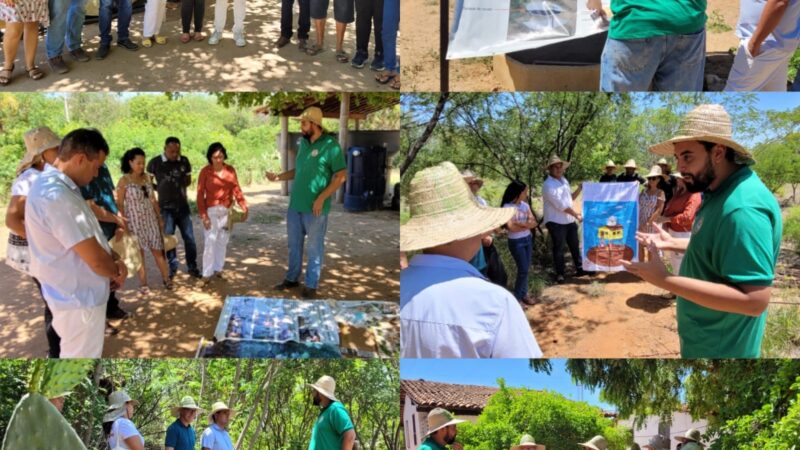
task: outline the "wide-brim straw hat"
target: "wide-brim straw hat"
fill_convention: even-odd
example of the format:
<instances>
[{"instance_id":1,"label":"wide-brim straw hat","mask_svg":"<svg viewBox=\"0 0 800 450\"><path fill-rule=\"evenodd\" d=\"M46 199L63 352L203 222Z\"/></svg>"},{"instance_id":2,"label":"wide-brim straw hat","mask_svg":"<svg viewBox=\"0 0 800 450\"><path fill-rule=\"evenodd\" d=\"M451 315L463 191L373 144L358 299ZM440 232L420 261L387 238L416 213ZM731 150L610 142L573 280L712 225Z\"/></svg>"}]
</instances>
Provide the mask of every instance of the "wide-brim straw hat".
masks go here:
<instances>
[{"instance_id":1,"label":"wide-brim straw hat","mask_svg":"<svg viewBox=\"0 0 800 450\"><path fill-rule=\"evenodd\" d=\"M235 414L235 410L228 407L224 402L218 401L213 404L210 413L208 414L208 418L210 423L214 423L213 415L218 412L226 410L229 411L229 418L232 419Z\"/></svg>"},{"instance_id":2,"label":"wide-brim straw hat","mask_svg":"<svg viewBox=\"0 0 800 450\"><path fill-rule=\"evenodd\" d=\"M331 376L323 375L318 379L316 383L312 384L307 384L307 386L315 390L329 399L333 401L338 401L335 395L335 381Z\"/></svg>"},{"instance_id":3,"label":"wide-brim straw hat","mask_svg":"<svg viewBox=\"0 0 800 450\"><path fill-rule=\"evenodd\" d=\"M624 168L632 168L636 169L637 167L637 165L634 159L630 159L625 163Z\"/></svg>"},{"instance_id":4,"label":"wide-brim straw hat","mask_svg":"<svg viewBox=\"0 0 800 450\"><path fill-rule=\"evenodd\" d=\"M181 403L171 408L171 412L172 416L176 418L180 416L180 409L192 409L197 411L201 411L203 409L199 407L191 396L186 396L181 399Z\"/></svg>"},{"instance_id":5,"label":"wide-brim straw hat","mask_svg":"<svg viewBox=\"0 0 800 450\"><path fill-rule=\"evenodd\" d=\"M107 411L103 418L103 423L113 421L122 416L126 411L126 405L129 401L135 405L139 405L139 402L131 398L128 393L123 390L121 391L115 391L110 394L108 398L108 405L106 411Z\"/></svg>"},{"instance_id":6,"label":"wide-brim straw hat","mask_svg":"<svg viewBox=\"0 0 800 450\"><path fill-rule=\"evenodd\" d=\"M452 413L443 408L435 408L429 412L427 418L428 430L425 436L428 436L445 427L465 422L465 420L457 419L455 417Z\"/></svg>"},{"instance_id":7,"label":"wide-brim straw hat","mask_svg":"<svg viewBox=\"0 0 800 450\"><path fill-rule=\"evenodd\" d=\"M664 179L666 178L666 175L664 175L660 166L659 165L655 165L651 167L650 171L645 177L645 178L658 177Z\"/></svg>"},{"instance_id":8,"label":"wide-brim straw hat","mask_svg":"<svg viewBox=\"0 0 800 450\"><path fill-rule=\"evenodd\" d=\"M650 147L650 151L655 154L666 156L674 155L674 144L679 142L696 141L704 141L722 145L733 149L737 156L736 160L737 164L751 164L755 162L752 154L732 138L732 126L730 116L722 105L715 104L708 104L698 106L684 116L676 136L670 139Z\"/></svg>"},{"instance_id":9,"label":"wide-brim straw hat","mask_svg":"<svg viewBox=\"0 0 800 450\"><path fill-rule=\"evenodd\" d=\"M659 165L669 165L669 162L665 159L667 158L660 158L657 163Z\"/></svg>"},{"instance_id":10,"label":"wide-brim straw hat","mask_svg":"<svg viewBox=\"0 0 800 450\"><path fill-rule=\"evenodd\" d=\"M563 164L563 169L565 170L570 166L570 162L568 161L561 160L557 155L552 155L548 161L547 166L546 164L545 170L549 170L550 167L554 165L559 163Z\"/></svg>"},{"instance_id":11,"label":"wide-brim straw hat","mask_svg":"<svg viewBox=\"0 0 800 450\"><path fill-rule=\"evenodd\" d=\"M614 160L608 160L604 168L612 167L616 168L618 166L612 161Z\"/></svg>"},{"instance_id":12,"label":"wide-brim straw hat","mask_svg":"<svg viewBox=\"0 0 800 450\"><path fill-rule=\"evenodd\" d=\"M61 140L52 130L47 127L38 127L25 133L23 138L25 143L26 151L17 168L17 175L33 165L38 157L47 150L60 147Z\"/></svg>"},{"instance_id":13,"label":"wide-brim straw hat","mask_svg":"<svg viewBox=\"0 0 800 450\"><path fill-rule=\"evenodd\" d=\"M467 184L474 182L478 183L481 187L484 183L483 179L478 177L470 170L466 170L461 173L462 177Z\"/></svg>"},{"instance_id":14,"label":"wide-brim straw hat","mask_svg":"<svg viewBox=\"0 0 800 450\"><path fill-rule=\"evenodd\" d=\"M401 236L400 250L405 252L430 248L476 236L499 227L509 221L516 212L516 208L498 208L481 206L477 201L456 167L450 162L444 162L438 165L422 170L415 175L410 184L409 192L410 220L400 227Z\"/></svg>"},{"instance_id":15,"label":"wide-brim straw hat","mask_svg":"<svg viewBox=\"0 0 800 450\"><path fill-rule=\"evenodd\" d=\"M687 430L684 436L679 436L674 439L682 443L693 442L700 444L701 438L701 432L697 429L692 428Z\"/></svg>"},{"instance_id":16,"label":"wide-brim straw hat","mask_svg":"<svg viewBox=\"0 0 800 450\"><path fill-rule=\"evenodd\" d=\"M545 446L540 444L536 444L534 438L527 434L523 435L518 445L511 447L511 450L546 450Z\"/></svg>"},{"instance_id":17,"label":"wide-brim straw hat","mask_svg":"<svg viewBox=\"0 0 800 450\"><path fill-rule=\"evenodd\" d=\"M323 119L323 115L322 110L318 107L313 106L305 109L299 117L292 118L295 120L301 121L305 120L316 124L321 127L323 127L322 123Z\"/></svg>"},{"instance_id":18,"label":"wide-brim straw hat","mask_svg":"<svg viewBox=\"0 0 800 450\"><path fill-rule=\"evenodd\" d=\"M593 438L588 442L577 444L581 446L587 447L594 450L607 450L607 442L603 436L598 435Z\"/></svg>"}]
</instances>

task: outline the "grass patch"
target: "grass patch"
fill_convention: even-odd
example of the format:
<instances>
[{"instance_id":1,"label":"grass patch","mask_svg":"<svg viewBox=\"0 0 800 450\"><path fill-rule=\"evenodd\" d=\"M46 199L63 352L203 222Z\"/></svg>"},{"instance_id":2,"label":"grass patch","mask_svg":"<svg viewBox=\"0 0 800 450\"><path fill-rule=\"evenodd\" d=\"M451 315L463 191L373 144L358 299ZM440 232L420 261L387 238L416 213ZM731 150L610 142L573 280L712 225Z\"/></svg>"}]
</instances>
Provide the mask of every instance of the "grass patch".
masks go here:
<instances>
[{"instance_id":1,"label":"grass patch","mask_svg":"<svg viewBox=\"0 0 800 450\"><path fill-rule=\"evenodd\" d=\"M262 212L259 212L252 217L249 221L259 224L277 224L281 223L284 219L284 217L280 215Z\"/></svg>"},{"instance_id":2,"label":"grass patch","mask_svg":"<svg viewBox=\"0 0 800 450\"><path fill-rule=\"evenodd\" d=\"M591 298L600 298L606 294L606 286L598 281L592 281L590 284L584 287L579 287L578 290Z\"/></svg>"},{"instance_id":3,"label":"grass patch","mask_svg":"<svg viewBox=\"0 0 800 450\"><path fill-rule=\"evenodd\" d=\"M725 22L725 19L722 15L719 10L712 10L708 17L706 29L713 33L722 33L727 32L732 30L733 28Z\"/></svg>"},{"instance_id":4,"label":"grass patch","mask_svg":"<svg viewBox=\"0 0 800 450\"><path fill-rule=\"evenodd\" d=\"M762 358L796 358L800 357L800 306L784 305L775 305L770 308L767 321L764 339L762 343Z\"/></svg>"}]
</instances>

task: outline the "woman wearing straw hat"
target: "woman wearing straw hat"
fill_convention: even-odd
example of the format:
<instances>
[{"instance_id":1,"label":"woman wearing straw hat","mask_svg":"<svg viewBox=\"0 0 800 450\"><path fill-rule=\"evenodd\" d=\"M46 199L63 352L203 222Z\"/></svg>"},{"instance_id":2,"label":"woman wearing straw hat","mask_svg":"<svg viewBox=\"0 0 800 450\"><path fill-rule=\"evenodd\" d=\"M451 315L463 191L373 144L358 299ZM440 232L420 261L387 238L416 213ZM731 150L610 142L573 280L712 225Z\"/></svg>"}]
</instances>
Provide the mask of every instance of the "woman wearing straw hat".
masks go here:
<instances>
[{"instance_id":1,"label":"woman wearing straw hat","mask_svg":"<svg viewBox=\"0 0 800 450\"><path fill-rule=\"evenodd\" d=\"M603 436L597 435L587 442L581 443L577 445L584 447L585 450L608 450L607 442Z\"/></svg>"},{"instance_id":2,"label":"woman wearing straw hat","mask_svg":"<svg viewBox=\"0 0 800 450\"><path fill-rule=\"evenodd\" d=\"M352 450L356 439L355 429L349 415L344 406L335 396L336 381L330 376L322 375L315 384L307 384L306 386L312 389L312 403L321 409L312 431L310 442L308 446L309 450L320 450L333 449Z\"/></svg>"},{"instance_id":3,"label":"woman wearing straw hat","mask_svg":"<svg viewBox=\"0 0 800 450\"><path fill-rule=\"evenodd\" d=\"M599 181L600 183L611 182L617 182L617 176L615 173L617 166L612 160L608 160L605 167L605 173L600 177Z\"/></svg>"},{"instance_id":4,"label":"woman wearing straw hat","mask_svg":"<svg viewBox=\"0 0 800 450\"><path fill-rule=\"evenodd\" d=\"M651 152L661 155L674 154L689 192L704 192L703 202L694 221L691 240L674 238L657 226L657 234L638 233L637 238L653 250L685 251L679 277L669 273L659 258L643 263L622 262L627 270L653 285L677 294L677 318L682 358L759 358L782 231L780 208L774 196L749 167L754 161L750 152L732 138L732 125L727 113L721 105L700 105L683 118L677 136L650 148Z\"/></svg>"},{"instance_id":5,"label":"woman wearing straw hat","mask_svg":"<svg viewBox=\"0 0 800 450\"><path fill-rule=\"evenodd\" d=\"M201 450L233 450L234 448L229 434L227 428L231 419L233 418L235 411L227 407L225 403L218 401L213 404L209 418L210 426L203 431L201 438Z\"/></svg>"},{"instance_id":6,"label":"woman wearing straw hat","mask_svg":"<svg viewBox=\"0 0 800 450\"><path fill-rule=\"evenodd\" d=\"M684 436L678 436L674 439L681 443L681 450L702 450L704 446L702 445L701 440L701 434L699 430L694 428L689 428L686 432Z\"/></svg>"},{"instance_id":7,"label":"woman wearing straw hat","mask_svg":"<svg viewBox=\"0 0 800 450\"><path fill-rule=\"evenodd\" d=\"M457 430L456 425L466 421L461 419L456 419L454 414L443 408L435 408L428 413L427 420L428 431L425 436L426 438L417 450L445 450L446 446L450 445L455 450L462 450L462 445L454 441L457 436Z\"/></svg>"},{"instance_id":8,"label":"woman wearing straw hat","mask_svg":"<svg viewBox=\"0 0 800 450\"><path fill-rule=\"evenodd\" d=\"M144 439L131 420L134 414L135 408L138 404L138 401L134 400L124 391L114 391L109 395L107 411L103 418L103 427L106 434L109 447L112 450L144 450Z\"/></svg>"},{"instance_id":9,"label":"woman wearing straw hat","mask_svg":"<svg viewBox=\"0 0 800 450\"><path fill-rule=\"evenodd\" d=\"M546 447L543 445L537 444L532 436L526 434L522 436L519 444L515 446L512 446L510 450L546 450Z\"/></svg>"},{"instance_id":10,"label":"woman wearing straw hat","mask_svg":"<svg viewBox=\"0 0 800 450\"><path fill-rule=\"evenodd\" d=\"M195 402L191 396L184 396L179 404L171 408L171 415L177 419L167 428L165 440L165 450L194 450L196 441L195 430L192 425L201 409Z\"/></svg>"},{"instance_id":11,"label":"woman wearing straw hat","mask_svg":"<svg viewBox=\"0 0 800 450\"><path fill-rule=\"evenodd\" d=\"M480 207L453 163L445 162L418 172L410 183L409 195L410 219L401 228L401 252L422 251L411 259L409 267L401 272L401 356L405 358L513 358L536 358L542 355L526 316L512 294L488 281L469 262L479 250L483 236L510 221L516 211L511 208Z\"/></svg>"},{"instance_id":12,"label":"woman wearing straw hat","mask_svg":"<svg viewBox=\"0 0 800 450\"><path fill-rule=\"evenodd\" d=\"M47 165L51 165L55 162L61 139L47 127L41 127L28 131L24 136L26 152L19 164L16 172L17 176L11 186L11 196L6 213L5 223L10 232L8 242L6 260L7 264L23 273L29 274L31 257L26 235L25 224L25 206L27 197L31 187ZM45 327L48 344L48 356L52 358L58 358L60 351L60 338L52 326L52 314L45 301ZM35 277L34 281L41 292L41 285Z\"/></svg>"},{"instance_id":13,"label":"woman wearing straw hat","mask_svg":"<svg viewBox=\"0 0 800 450\"><path fill-rule=\"evenodd\" d=\"M655 231L653 224L660 215L665 203L665 195L663 191L658 188L659 184L664 178L661 169L658 165L653 165L646 178L647 182L644 189L639 196L639 208L638 231L646 233L652 233ZM640 244L640 256L641 260L646 261L649 257L645 251L644 246Z\"/></svg>"}]
</instances>

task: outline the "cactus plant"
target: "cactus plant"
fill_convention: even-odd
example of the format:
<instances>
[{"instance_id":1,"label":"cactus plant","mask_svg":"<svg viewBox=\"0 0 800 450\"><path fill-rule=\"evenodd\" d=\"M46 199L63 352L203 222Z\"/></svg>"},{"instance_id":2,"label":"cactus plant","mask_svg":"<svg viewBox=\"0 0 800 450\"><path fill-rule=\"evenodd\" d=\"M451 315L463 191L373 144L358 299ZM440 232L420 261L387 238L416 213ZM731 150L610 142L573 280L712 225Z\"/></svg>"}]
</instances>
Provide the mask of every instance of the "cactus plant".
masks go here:
<instances>
[{"instance_id":1,"label":"cactus plant","mask_svg":"<svg viewBox=\"0 0 800 450\"><path fill-rule=\"evenodd\" d=\"M81 380L85 379L94 362L89 359L66 359L64 360L48 360L43 375L39 391L47 398L53 398L69 394L71 389L75 387Z\"/></svg>"}]
</instances>

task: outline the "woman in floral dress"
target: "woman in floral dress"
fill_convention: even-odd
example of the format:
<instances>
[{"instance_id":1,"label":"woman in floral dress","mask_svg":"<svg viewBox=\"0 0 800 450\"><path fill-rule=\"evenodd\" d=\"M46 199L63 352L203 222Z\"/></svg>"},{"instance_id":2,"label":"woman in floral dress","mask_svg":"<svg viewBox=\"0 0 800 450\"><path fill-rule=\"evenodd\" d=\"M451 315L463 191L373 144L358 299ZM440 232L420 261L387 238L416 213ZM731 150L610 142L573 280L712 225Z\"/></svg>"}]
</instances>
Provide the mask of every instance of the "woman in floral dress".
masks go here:
<instances>
[{"instance_id":1,"label":"woman in floral dress","mask_svg":"<svg viewBox=\"0 0 800 450\"><path fill-rule=\"evenodd\" d=\"M164 248L163 233L163 221L160 214L157 200L154 193L152 179L144 172L145 166L145 152L139 148L133 148L125 153L122 158L121 169L125 175L120 179L117 189L117 193L120 210L128 220L130 231L137 237L142 253L142 266L138 273L140 284L140 294L145 295L149 292L146 275L144 249L150 249L157 264L163 280L164 287L170 291L174 286L169 278Z\"/></svg>"},{"instance_id":2,"label":"woman in floral dress","mask_svg":"<svg viewBox=\"0 0 800 450\"><path fill-rule=\"evenodd\" d=\"M39 23L46 27L49 26L48 0L0 0L0 21L5 22L5 33L3 37L3 46L4 62L3 67L0 71L0 85L4 86L10 83L14 67L20 40L24 39L25 61L25 69L28 76L36 81L45 75L35 64L35 59L38 42Z\"/></svg>"},{"instance_id":3,"label":"woman in floral dress","mask_svg":"<svg viewBox=\"0 0 800 450\"><path fill-rule=\"evenodd\" d=\"M663 209L665 202L665 192L658 188L659 182L665 177L662 173L661 168L657 165L651 167L651 169L646 178L647 182L644 189L639 196L639 232L652 233L656 231L653 225L654 221L659 217ZM640 260L644 261L649 259L644 252L645 247L640 244Z\"/></svg>"}]
</instances>

